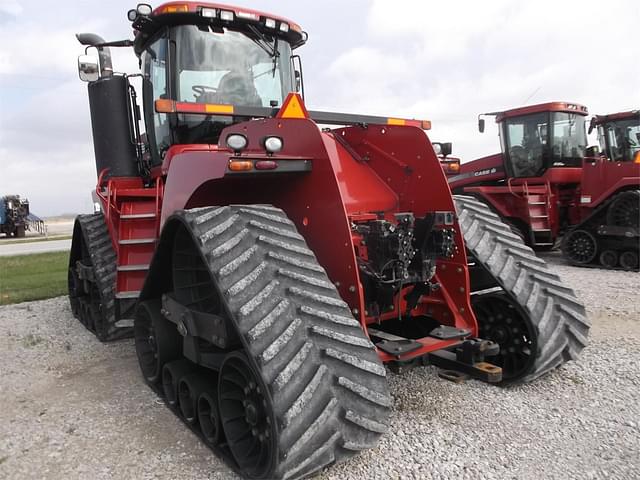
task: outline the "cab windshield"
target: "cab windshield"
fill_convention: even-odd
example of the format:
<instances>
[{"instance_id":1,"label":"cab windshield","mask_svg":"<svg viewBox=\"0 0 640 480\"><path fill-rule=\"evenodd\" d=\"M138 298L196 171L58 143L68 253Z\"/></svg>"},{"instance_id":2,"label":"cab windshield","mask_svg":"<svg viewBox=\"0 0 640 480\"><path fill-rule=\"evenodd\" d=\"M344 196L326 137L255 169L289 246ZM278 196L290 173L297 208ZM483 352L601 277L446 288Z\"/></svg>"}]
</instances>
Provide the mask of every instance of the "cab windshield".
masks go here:
<instances>
[{"instance_id":1,"label":"cab windshield","mask_svg":"<svg viewBox=\"0 0 640 480\"><path fill-rule=\"evenodd\" d=\"M293 86L290 57L291 49L288 43L260 33L242 33L228 29L204 30L192 25L176 27L177 59L177 100L201 103L228 104L238 106L265 107L281 105L287 94L293 90Z\"/></svg>"},{"instance_id":2,"label":"cab windshield","mask_svg":"<svg viewBox=\"0 0 640 480\"><path fill-rule=\"evenodd\" d=\"M170 121L168 114L155 112L152 105L156 100L170 98L178 101L251 107L278 107L294 88L291 60L291 47L287 42L250 29L243 33L223 28L212 30L191 25L176 26L162 35L147 47L142 57L144 64L144 93L148 108L147 125L153 163L159 163L170 146L174 144L205 143L217 143L222 130L233 122L245 121L247 117L186 114L178 114L176 122ZM170 39L176 42L175 54L171 54Z\"/></svg>"},{"instance_id":3,"label":"cab windshield","mask_svg":"<svg viewBox=\"0 0 640 480\"><path fill-rule=\"evenodd\" d=\"M633 161L640 150L640 118L637 118L607 123L599 126L598 132L599 140L602 151L606 152L607 157L613 161Z\"/></svg>"},{"instance_id":4,"label":"cab windshield","mask_svg":"<svg viewBox=\"0 0 640 480\"><path fill-rule=\"evenodd\" d=\"M512 175L516 177L532 177L542 175L546 169L553 167L579 167L584 157L587 144L584 116L571 113L559 112L543 112L510 118L505 120L506 155Z\"/></svg>"},{"instance_id":5,"label":"cab windshield","mask_svg":"<svg viewBox=\"0 0 640 480\"><path fill-rule=\"evenodd\" d=\"M552 113L553 123L552 158L552 166L557 167L571 166L580 167L586 151L587 145L587 140L585 124L585 116L572 113L558 112Z\"/></svg>"}]
</instances>

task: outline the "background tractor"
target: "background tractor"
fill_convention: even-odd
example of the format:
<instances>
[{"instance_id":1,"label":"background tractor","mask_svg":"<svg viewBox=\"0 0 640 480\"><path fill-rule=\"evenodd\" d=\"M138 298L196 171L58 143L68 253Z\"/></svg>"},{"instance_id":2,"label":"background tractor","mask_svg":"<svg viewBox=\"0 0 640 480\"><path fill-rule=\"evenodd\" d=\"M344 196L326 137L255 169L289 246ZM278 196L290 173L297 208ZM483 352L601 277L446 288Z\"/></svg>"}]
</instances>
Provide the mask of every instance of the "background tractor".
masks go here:
<instances>
[{"instance_id":1,"label":"background tractor","mask_svg":"<svg viewBox=\"0 0 640 480\"><path fill-rule=\"evenodd\" d=\"M0 198L0 233L4 233L8 237L12 236L20 238L25 237L27 231L31 230L35 230L43 234L45 230L44 221L29 212L29 200L18 195L8 195Z\"/></svg>"},{"instance_id":2,"label":"background tractor","mask_svg":"<svg viewBox=\"0 0 640 480\"><path fill-rule=\"evenodd\" d=\"M458 173L449 173L449 183L454 193L470 195L487 205L507 223L533 249L546 250L554 248L563 236L562 248L565 256L573 264L585 266L596 264L609 268L638 270L638 251L640 247L640 164L639 145L640 115L638 111L593 118L591 128L598 127L603 153L599 153L596 147L587 148L586 119L588 112L584 106L562 102L554 102L484 114L495 116L498 125L502 152L462 164ZM479 130L484 132L484 118L479 119Z\"/></svg>"},{"instance_id":3,"label":"background tractor","mask_svg":"<svg viewBox=\"0 0 640 480\"><path fill-rule=\"evenodd\" d=\"M387 428L391 400L385 365L397 370L428 363L494 383L527 382L576 357L586 343L589 326L582 303L486 206L469 197L453 198L421 120L308 111L299 92L302 78L300 58L292 53L308 39L298 24L271 14L216 4L171 2L154 9L144 3L128 13L136 39L108 42L93 34L77 35L82 44L98 49L98 57L80 56L79 70L88 87L98 178L96 192L103 211L76 219L69 268L69 296L74 315L103 341L133 336L143 378L199 437L241 475L253 478L300 478L373 445ZM131 47L141 60L142 114L129 76L112 70L109 47Z\"/></svg>"}]
</instances>

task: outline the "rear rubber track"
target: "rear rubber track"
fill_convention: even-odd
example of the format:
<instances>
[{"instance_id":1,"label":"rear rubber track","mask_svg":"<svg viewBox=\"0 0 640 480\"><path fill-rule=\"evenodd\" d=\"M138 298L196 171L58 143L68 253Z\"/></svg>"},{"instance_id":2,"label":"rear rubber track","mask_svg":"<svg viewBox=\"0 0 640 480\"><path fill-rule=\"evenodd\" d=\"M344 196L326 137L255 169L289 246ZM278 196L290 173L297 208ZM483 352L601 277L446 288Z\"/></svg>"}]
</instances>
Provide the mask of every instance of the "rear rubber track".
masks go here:
<instances>
[{"instance_id":1,"label":"rear rubber track","mask_svg":"<svg viewBox=\"0 0 640 480\"><path fill-rule=\"evenodd\" d=\"M566 362L577 358L580 352L587 344L590 325L583 305L571 288L564 285L558 275L550 271L546 263L541 259L495 214L483 203L471 197L454 195L460 225L468 251L495 279L506 295L520 307L534 329L537 340L534 360L526 372L519 377L512 379L509 383L524 383L532 381Z\"/></svg>"},{"instance_id":2,"label":"rear rubber track","mask_svg":"<svg viewBox=\"0 0 640 480\"><path fill-rule=\"evenodd\" d=\"M97 310L96 321L91 324L83 320L74 305L73 294L70 289L70 300L74 314L85 326L88 330L95 334L98 339L103 342L133 337L133 329L129 327L116 327L115 308L115 286L117 262L116 256L103 214L98 213L88 215L79 215L76 219L76 225L74 229L74 244L77 240L75 229L80 228L82 244L72 245L70 261L70 267L74 267L76 260L82 260L83 254L83 247L87 249L93 270L97 292L99 298L94 300L94 306Z\"/></svg>"},{"instance_id":3,"label":"rear rubber track","mask_svg":"<svg viewBox=\"0 0 640 480\"><path fill-rule=\"evenodd\" d=\"M305 477L332 463L341 461L361 450L373 447L387 427L391 402L385 370L372 344L294 225L282 210L268 205L237 205L186 210L178 213L198 244L216 287L224 300L228 314L235 325L249 360L269 391L278 430L276 465L268 477L287 479Z\"/></svg>"}]
</instances>

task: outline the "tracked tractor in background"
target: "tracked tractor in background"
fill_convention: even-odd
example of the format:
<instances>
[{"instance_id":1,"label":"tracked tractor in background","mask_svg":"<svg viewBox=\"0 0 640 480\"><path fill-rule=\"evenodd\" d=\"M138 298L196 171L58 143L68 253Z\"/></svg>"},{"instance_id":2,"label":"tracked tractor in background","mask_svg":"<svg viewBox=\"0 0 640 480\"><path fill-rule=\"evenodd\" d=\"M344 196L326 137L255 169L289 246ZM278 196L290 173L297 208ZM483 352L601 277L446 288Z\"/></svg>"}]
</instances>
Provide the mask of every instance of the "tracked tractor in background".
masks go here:
<instances>
[{"instance_id":1,"label":"tracked tractor in background","mask_svg":"<svg viewBox=\"0 0 640 480\"><path fill-rule=\"evenodd\" d=\"M538 250L548 250L558 246L564 235L562 246L564 254L571 263L583 266L601 265L607 268L621 268L627 270L637 270L639 241L638 218L640 175L640 163L633 154L637 131L638 115L625 117L625 127L615 130L618 137L609 135L611 141L627 142L625 150L617 147L610 157L600 155L596 148L587 148L586 121L588 111L584 106L562 102L553 102L482 115L493 115L498 123L502 152L461 164L458 173L447 174L453 193L472 196L492 209L531 247ZM479 129L484 131L484 118L480 118ZM621 134L626 134L626 140L622 140Z\"/></svg>"},{"instance_id":2,"label":"tracked tractor in background","mask_svg":"<svg viewBox=\"0 0 640 480\"><path fill-rule=\"evenodd\" d=\"M580 184L577 221L565 235L562 244L563 253L573 263L579 265L599 263L608 268L618 268L635 271L639 270L640 238L640 110L605 115L592 116L589 132L597 128L600 150L599 156L585 160Z\"/></svg>"},{"instance_id":3,"label":"tracked tractor in background","mask_svg":"<svg viewBox=\"0 0 640 480\"><path fill-rule=\"evenodd\" d=\"M428 363L494 383L527 382L576 357L586 343L589 327L584 308L571 290L484 205L469 197L453 198L422 121L307 110L299 89L302 77L300 59L292 51L306 42L308 36L293 22L271 14L215 4L173 2L153 9L145 4L128 13L136 35L133 41L106 42L94 35L78 35L80 42L98 50L98 59L85 54L79 58L80 74L88 83L98 176L96 191L103 212L80 216L75 224L69 269L69 295L73 314L103 341L133 335L143 378L190 429L241 475L252 478L301 478L374 445L387 428L391 403L385 365L398 370ZM115 73L110 62L109 46L132 46L142 65L142 96L138 96L127 75ZM474 269L470 274L466 249L474 254ZM142 116L136 99L142 98Z\"/></svg>"}]
</instances>

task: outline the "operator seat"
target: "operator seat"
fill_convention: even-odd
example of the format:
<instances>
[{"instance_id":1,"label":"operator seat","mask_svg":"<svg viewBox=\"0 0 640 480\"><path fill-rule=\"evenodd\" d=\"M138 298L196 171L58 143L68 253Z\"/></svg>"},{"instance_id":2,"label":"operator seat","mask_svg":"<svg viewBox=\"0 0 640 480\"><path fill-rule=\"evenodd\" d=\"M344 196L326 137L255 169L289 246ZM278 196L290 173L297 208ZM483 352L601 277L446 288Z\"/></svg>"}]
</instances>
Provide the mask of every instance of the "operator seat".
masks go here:
<instances>
[{"instance_id":1,"label":"operator seat","mask_svg":"<svg viewBox=\"0 0 640 480\"><path fill-rule=\"evenodd\" d=\"M262 106L262 101L248 72L244 72L237 70L232 70L222 77L218 85L217 90L214 95L216 100L212 103L260 107Z\"/></svg>"}]
</instances>

